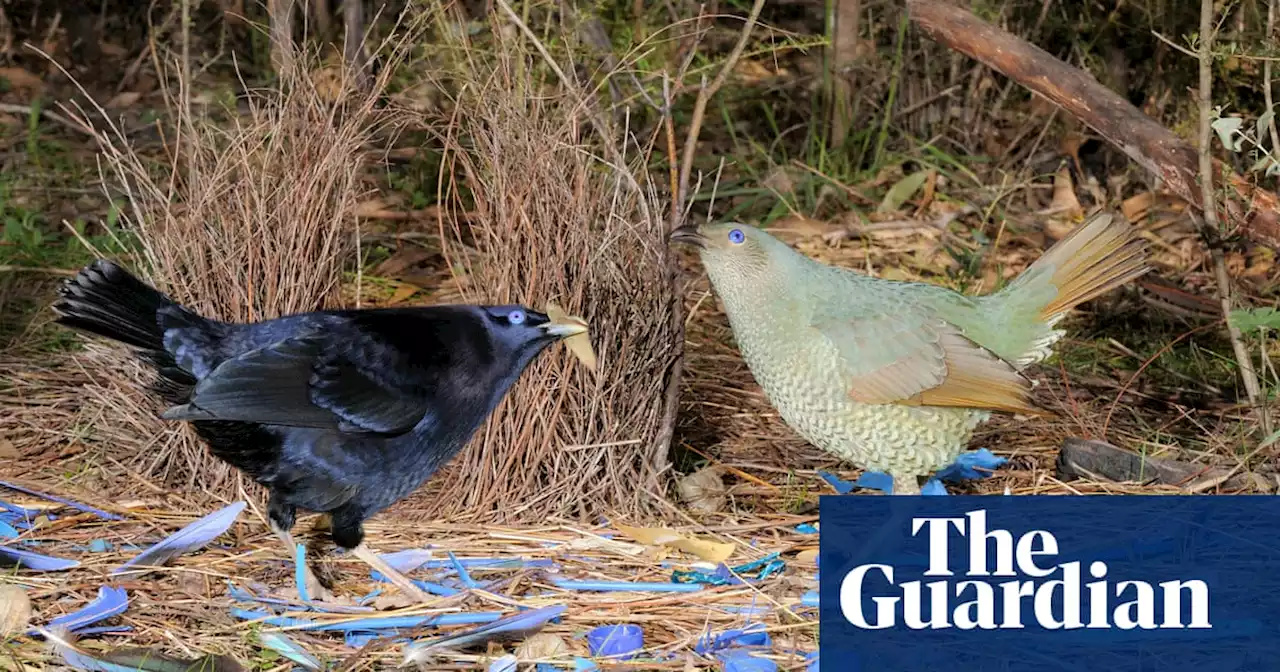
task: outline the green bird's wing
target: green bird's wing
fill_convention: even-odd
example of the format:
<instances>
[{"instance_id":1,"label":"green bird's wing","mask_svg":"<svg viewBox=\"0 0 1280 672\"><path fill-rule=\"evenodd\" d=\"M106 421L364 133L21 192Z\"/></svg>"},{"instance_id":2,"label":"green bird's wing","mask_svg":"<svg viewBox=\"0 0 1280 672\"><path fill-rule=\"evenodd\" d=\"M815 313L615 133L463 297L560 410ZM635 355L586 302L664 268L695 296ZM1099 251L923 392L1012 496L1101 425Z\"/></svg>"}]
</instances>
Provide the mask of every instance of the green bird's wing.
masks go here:
<instances>
[{"instance_id":1,"label":"green bird's wing","mask_svg":"<svg viewBox=\"0 0 1280 672\"><path fill-rule=\"evenodd\" d=\"M1029 382L1010 364L968 338L962 330L926 307L899 302L887 310L845 309L841 315L820 312L811 324L836 351L842 374L847 378L850 398L862 403L956 407L1024 413L1042 413L1028 402Z\"/></svg>"}]
</instances>

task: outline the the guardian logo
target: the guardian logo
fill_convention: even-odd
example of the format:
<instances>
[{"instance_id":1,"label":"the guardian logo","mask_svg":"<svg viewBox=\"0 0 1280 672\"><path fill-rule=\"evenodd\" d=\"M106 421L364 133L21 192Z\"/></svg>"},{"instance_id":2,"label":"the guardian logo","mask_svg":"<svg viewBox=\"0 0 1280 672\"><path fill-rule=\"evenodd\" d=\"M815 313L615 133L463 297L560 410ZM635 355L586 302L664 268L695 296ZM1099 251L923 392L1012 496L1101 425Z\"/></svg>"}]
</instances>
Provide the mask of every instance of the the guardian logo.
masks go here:
<instances>
[{"instance_id":1,"label":"the guardian logo","mask_svg":"<svg viewBox=\"0 0 1280 672\"><path fill-rule=\"evenodd\" d=\"M846 620L858 628L872 630L895 628L900 621L912 630L957 628L963 630L1022 629L1029 624L1047 629L1211 629L1208 585L1200 579L1163 581L1154 586L1147 581L1113 580L1104 561L1055 563L1059 550L1054 534L1036 529L1016 538L1006 529L987 530L985 509L966 512L964 517L914 517L911 526L911 536L927 536L929 562L925 577L947 577L934 581L895 581L895 567L884 564L863 564L846 573L840 584L840 608ZM968 566L958 575L947 561L953 531L968 542ZM874 609L864 609L864 598L874 603ZM1162 607L1162 618L1156 619L1157 603ZM1008 581L993 581L987 577L1009 577Z\"/></svg>"}]
</instances>

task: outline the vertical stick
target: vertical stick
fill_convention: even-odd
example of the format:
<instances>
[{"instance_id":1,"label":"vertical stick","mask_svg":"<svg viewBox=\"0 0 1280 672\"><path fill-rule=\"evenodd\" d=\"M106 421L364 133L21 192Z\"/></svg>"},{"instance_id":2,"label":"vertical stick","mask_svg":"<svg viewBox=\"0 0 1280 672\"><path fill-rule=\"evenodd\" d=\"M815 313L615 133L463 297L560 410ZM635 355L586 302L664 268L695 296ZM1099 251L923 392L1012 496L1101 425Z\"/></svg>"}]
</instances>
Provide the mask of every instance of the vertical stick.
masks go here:
<instances>
[{"instance_id":1,"label":"vertical stick","mask_svg":"<svg viewBox=\"0 0 1280 672\"><path fill-rule=\"evenodd\" d=\"M1273 69L1273 60L1269 58L1263 61L1263 74L1264 80L1263 85L1264 97L1267 110L1273 112L1273 115L1268 123L1268 130L1271 142L1270 150L1274 159L1279 160L1280 146L1280 135L1277 131L1277 125L1274 117L1275 107L1271 85ZM1267 18L1266 31L1264 35L1264 44L1272 44L1275 34L1275 28L1277 0L1269 0Z\"/></svg>"},{"instance_id":2,"label":"vertical stick","mask_svg":"<svg viewBox=\"0 0 1280 672\"><path fill-rule=\"evenodd\" d=\"M841 147L845 142L852 123L854 85L851 67L856 60L860 25L861 0L832 0L834 5L832 16L831 45L829 49L830 58L828 74L830 78L830 98L831 126L830 147Z\"/></svg>"},{"instance_id":3,"label":"vertical stick","mask_svg":"<svg viewBox=\"0 0 1280 672\"><path fill-rule=\"evenodd\" d=\"M1212 73L1214 33L1215 29L1213 0L1202 0L1200 21L1199 66L1199 112L1200 116L1199 163L1205 234L1213 259L1220 303L1249 403L1259 414L1264 433L1269 435L1271 431L1268 413L1259 404L1261 392L1257 376L1249 353L1245 346L1241 331L1229 318L1232 308L1231 283L1221 248L1216 242L1221 233L1217 210L1217 198L1213 187L1212 134L1212 93L1213 77Z\"/></svg>"}]
</instances>

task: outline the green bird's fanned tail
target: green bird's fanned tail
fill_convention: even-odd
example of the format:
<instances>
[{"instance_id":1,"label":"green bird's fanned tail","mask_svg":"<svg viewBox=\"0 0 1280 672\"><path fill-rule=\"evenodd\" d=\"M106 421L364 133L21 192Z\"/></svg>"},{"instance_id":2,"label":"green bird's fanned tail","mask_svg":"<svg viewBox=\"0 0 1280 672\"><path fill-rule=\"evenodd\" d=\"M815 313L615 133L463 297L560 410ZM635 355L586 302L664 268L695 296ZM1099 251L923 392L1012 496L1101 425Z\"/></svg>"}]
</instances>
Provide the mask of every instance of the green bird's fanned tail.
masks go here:
<instances>
[{"instance_id":1,"label":"green bird's fanned tail","mask_svg":"<svg viewBox=\"0 0 1280 672\"><path fill-rule=\"evenodd\" d=\"M1023 353L1018 363L1025 364L1043 359L1060 334L1052 327L1071 309L1149 272L1147 244L1132 225L1109 214L1100 213L1081 224L1051 248L1004 289L989 298L1003 317L1002 322L1011 327L1009 334L1026 337L1017 349ZM1028 333L1025 326L1037 327Z\"/></svg>"}]
</instances>

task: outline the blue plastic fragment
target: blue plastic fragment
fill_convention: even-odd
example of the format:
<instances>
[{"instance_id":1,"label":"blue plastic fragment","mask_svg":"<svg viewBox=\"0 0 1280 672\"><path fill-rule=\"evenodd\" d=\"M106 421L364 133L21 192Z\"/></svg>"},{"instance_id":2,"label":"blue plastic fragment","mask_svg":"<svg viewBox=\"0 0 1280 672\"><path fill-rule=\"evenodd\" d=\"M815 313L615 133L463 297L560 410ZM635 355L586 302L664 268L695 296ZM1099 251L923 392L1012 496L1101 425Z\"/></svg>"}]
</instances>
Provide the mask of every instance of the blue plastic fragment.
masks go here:
<instances>
[{"instance_id":1,"label":"blue plastic fragment","mask_svg":"<svg viewBox=\"0 0 1280 672\"><path fill-rule=\"evenodd\" d=\"M296 590L300 599L304 604L308 604L312 602L306 583L306 548L304 543L296 543L294 551L294 577Z\"/></svg>"},{"instance_id":2,"label":"blue plastic fragment","mask_svg":"<svg viewBox=\"0 0 1280 672\"><path fill-rule=\"evenodd\" d=\"M453 634L427 641L410 644L406 648L406 653L412 650L423 650L443 648L460 648L484 643L500 635L529 634L543 627L547 622L560 616L568 609L565 605L555 605L524 611L496 620L469 631Z\"/></svg>"},{"instance_id":3,"label":"blue plastic fragment","mask_svg":"<svg viewBox=\"0 0 1280 672\"><path fill-rule=\"evenodd\" d=\"M537 663L535 666L535 672L560 672L556 667L548 663Z\"/></svg>"},{"instance_id":4,"label":"blue plastic fragment","mask_svg":"<svg viewBox=\"0 0 1280 672\"><path fill-rule=\"evenodd\" d=\"M892 494L893 478L889 475L882 472L863 472L853 484L855 487L880 491L888 494Z\"/></svg>"},{"instance_id":5,"label":"blue plastic fragment","mask_svg":"<svg viewBox=\"0 0 1280 672\"><path fill-rule=\"evenodd\" d=\"M991 472L1008 462L1007 458L996 456L987 448L980 449L963 453L950 465L936 473L935 478L950 481L982 479L991 476Z\"/></svg>"},{"instance_id":6,"label":"blue plastic fragment","mask_svg":"<svg viewBox=\"0 0 1280 672\"><path fill-rule=\"evenodd\" d=\"M437 583L414 579L410 579L411 583L428 593L440 596L451 596L461 594L462 590L450 587ZM389 583L390 581L383 574L373 569L370 574L373 580L382 583ZM488 581L476 584L482 588L488 585ZM372 594L366 597L366 599L371 598Z\"/></svg>"},{"instance_id":7,"label":"blue plastic fragment","mask_svg":"<svg viewBox=\"0 0 1280 672\"><path fill-rule=\"evenodd\" d=\"M776 552L757 560L742 564L731 569L722 563L718 564L713 572L708 572L693 570L677 570L672 573L673 581L683 583L698 583L714 585L739 585L743 583L739 576L746 576L748 582L761 580L782 570L785 566L785 562L777 558L780 554Z\"/></svg>"},{"instance_id":8,"label":"blue plastic fragment","mask_svg":"<svg viewBox=\"0 0 1280 672\"><path fill-rule=\"evenodd\" d=\"M116 626L100 626L84 628L75 632L76 636L87 636L99 634L120 634L134 631L131 626L118 625Z\"/></svg>"},{"instance_id":9,"label":"blue plastic fragment","mask_svg":"<svg viewBox=\"0 0 1280 672\"><path fill-rule=\"evenodd\" d=\"M806 660L810 662L806 667L806 672L820 672L819 661L819 651L814 651L806 654Z\"/></svg>"},{"instance_id":10,"label":"blue plastic fragment","mask_svg":"<svg viewBox=\"0 0 1280 672\"><path fill-rule=\"evenodd\" d=\"M383 630L379 631L356 631L344 633L344 641L347 646L353 648L358 649L376 640L391 638L391 641L398 643L406 643L412 641L407 637L401 636L399 630Z\"/></svg>"},{"instance_id":11,"label":"blue plastic fragment","mask_svg":"<svg viewBox=\"0 0 1280 672\"><path fill-rule=\"evenodd\" d=\"M476 583L470 576L463 564L459 562L455 555L450 551L448 555L455 571L457 572L459 578L467 588L472 589L479 587Z\"/></svg>"},{"instance_id":12,"label":"blue plastic fragment","mask_svg":"<svg viewBox=\"0 0 1280 672\"><path fill-rule=\"evenodd\" d=\"M624 660L633 658L636 652L643 648L643 631L639 626L632 624L598 626L587 633L587 640L592 656L601 656L618 657Z\"/></svg>"},{"instance_id":13,"label":"blue plastic fragment","mask_svg":"<svg viewBox=\"0 0 1280 672\"><path fill-rule=\"evenodd\" d=\"M98 553L107 552L112 550L113 546L110 542L104 539L95 539L90 542L88 548L89 552Z\"/></svg>"},{"instance_id":14,"label":"blue plastic fragment","mask_svg":"<svg viewBox=\"0 0 1280 672\"><path fill-rule=\"evenodd\" d=\"M259 633L259 639L263 645L306 669L317 671L324 669L323 663L307 651L299 644L282 633L274 632Z\"/></svg>"},{"instance_id":15,"label":"blue plastic fragment","mask_svg":"<svg viewBox=\"0 0 1280 672\"><path fill-rule=\"evenodd\" d=\"M726 649L738 647L772 647L772 641L769 635L764 629L764 623L754 623L743 628L729 630L713 636L709 632L698 640L695 646L695 652L702 655Z\"/></svg>"},{"instance_id":16,"label":"blue plastic fragment","mask_svg":"<svg viewBox=\"0 0 1280 672\"><path fill-rule=\"evenodd\" d=\"M817 527L812 523L804 523L793 528L798 532L804 534L817 534L819 531Z\"/></svg>"},{"instance_id":17,"label":"blue plastic fragment","mask_svg":"<svg viewBox=\"0 0 1280 672\"><path fill-rule=\"evenodd\" d=\"M941 481L937 479L930 479L921 489L920 495L925 496L946 496L949 494Z\"/></svg>"},{"instance_id":18,"label":"blue plastic fragment","mask_svg":"<svg viewBox=\"0 0 1280 672\"><path fill-rule=\"evenodd\" d=\"M124 613L128 607L128 597L125 589L113 586L101 586L97 597L77 611L57 617L50 622L47 628L64 628L70 631L75 632L95 623Z\"/></svg>"},{"instance_id":19,"label":"blue plastic fragment","mask_svg":"<svg viewBox=\"0 0 1280 672\"><path fill-rule=\"evenodd\" d=\"M819 470L817 474L828 483L841 495L847 494L852 491L854 484L844 480L828 472Z\"/></svg>"},{"instance_id":20,"label":"blue plastic fragment","mask_svg":"<svg viewBox=\"0 0 1280 672\"><path fill-rule=\"evenodd\" d=\"M515 655L507 654L492 661L488 667L486 672L516 672L517 668L518 660Z\"/></svg>"},{"instance_id":21,"label":"blue plastic fragment","mask_svg":"<svg viewBox=\"0 0 1280 672\"><path fill-rule=\"evenodd\" d=\"M0 520L0 537L10 539L16 539L20 534L16 528L3 520Z\"/></svg>"},{"instance_id":22,"label":"blue plastic fragment","mask_svg":"<svg viewBox=\"0 0 1280 672\"><path fill-rule=\"evenodd\" d=\"M228 506L191 523L110 572L114 575L130 571L136 572L145 570L129 568L136 566L159 566L180 555L204 546L223 533L234 523L238 515L247 506L246 502L241 501Z\"/></svg>"},{"instance_id":23,"label":"blue plastic fragment","mask_svg":"<svg viewBox=\"0 0 1280 672\"><path fill-rule=\"evenodd\" d=\"M264 604L287 607L297 610L313 610L322 612L343 613L366 613L375 611L372 607L364 606L334 605L314 602L304 603L298 600L290 600L267 596L261 596L248 590L242 589L228 581L228 595L235 600L245 602L256 602Z\"/></svg>"},{"instance_id":24,"label":"blue plastic fragment","mask_svg":"<svg viewBox=\"0 0 1280 672\"><path fill-rule=\"evenodd\" d=\"M802 596L801 601L802 606L811 607L819 607L819 591L808 591Z\"/></svg>"},{"instance_id":25,"label":"blue plastic fragment","mask_svg":"<svg viewBox=\"0 0 1280 672\"><path fill-rule=\"evenodd\" d=\"M412 548L390 553L380 554L380 558L393 569L403 574L407 574L426 565L433 557L432 551L428 549Z\"/></svg>"},{"instance_id":26,"label":"blue plastic fragment","mask_svg":"<svg viewBox=\"0 0 1280 672\"><path fill-rule=\"evenodd\" d=\"M107 520L121 521L126 519L124 517L109 513L96 508L57 496L29 489L13 483L4 481L0 481L0 487L3 487L37 497L43 498L83 512L91 513Z\"/></svg>"},{"instance_id":27,"label":"blue plastic fragment","mask_svg":"<svg viewBox=\"0 0 1280 672\"><path fill-rule=\"evenodd\" d=\"M596 663L586 658L574 656L574 672L593 672L600 669Z\"/></svg>"},{"instance_id":28,"label":"blue plastic fragment","mask_svg":"<svg viewBox=\"0 0 1280 672\"><path fill-rule=\"evenodd\" d=\"M475 557L471 558L456 558L457 562L469 570L479 569L488 570L534 568L550 568L555 566L555 561L549 558L531 559L482 557ZM420 565L418 569L456 569L455 561L448 559L434 559Z\"/></svg>"},{"instance_id":29,"label":"blue plastic fragment","mask_svg":"<svg viewBox=\"0 0 1280 672\"><path fill-rule=\"evenodd\" d=\"M717 652L716 656L724 665L723 672L777 672L778 667L773 661L752 655L749 651L741 649L730 649L725 651Z\"/></svg>"},{"instance_id":30,"label":"blue plastic fragment","mask_svg":"<svg viewBox=\"0 0 1280 672\"><path fill-rule=\"evenodd\" d=\"M5 513L1 516L11 521L18 520L29 522L42 514L41 510L31 509L0 500L0 509L3 509Z\"/></svg>"},{"instance_id":31,"label":"blue plastic fragment","mask_svg":"<svg viewBox=\"0 0 1280 672\"><path fill-rule=\"evenodd\" d=\"M11 546L0 546L0 566L7 567L19 567L23 569L38 571L60 571L78 567L81 562L74 560L69 560L40 554Z\"/></svg>"}]
</instances>

